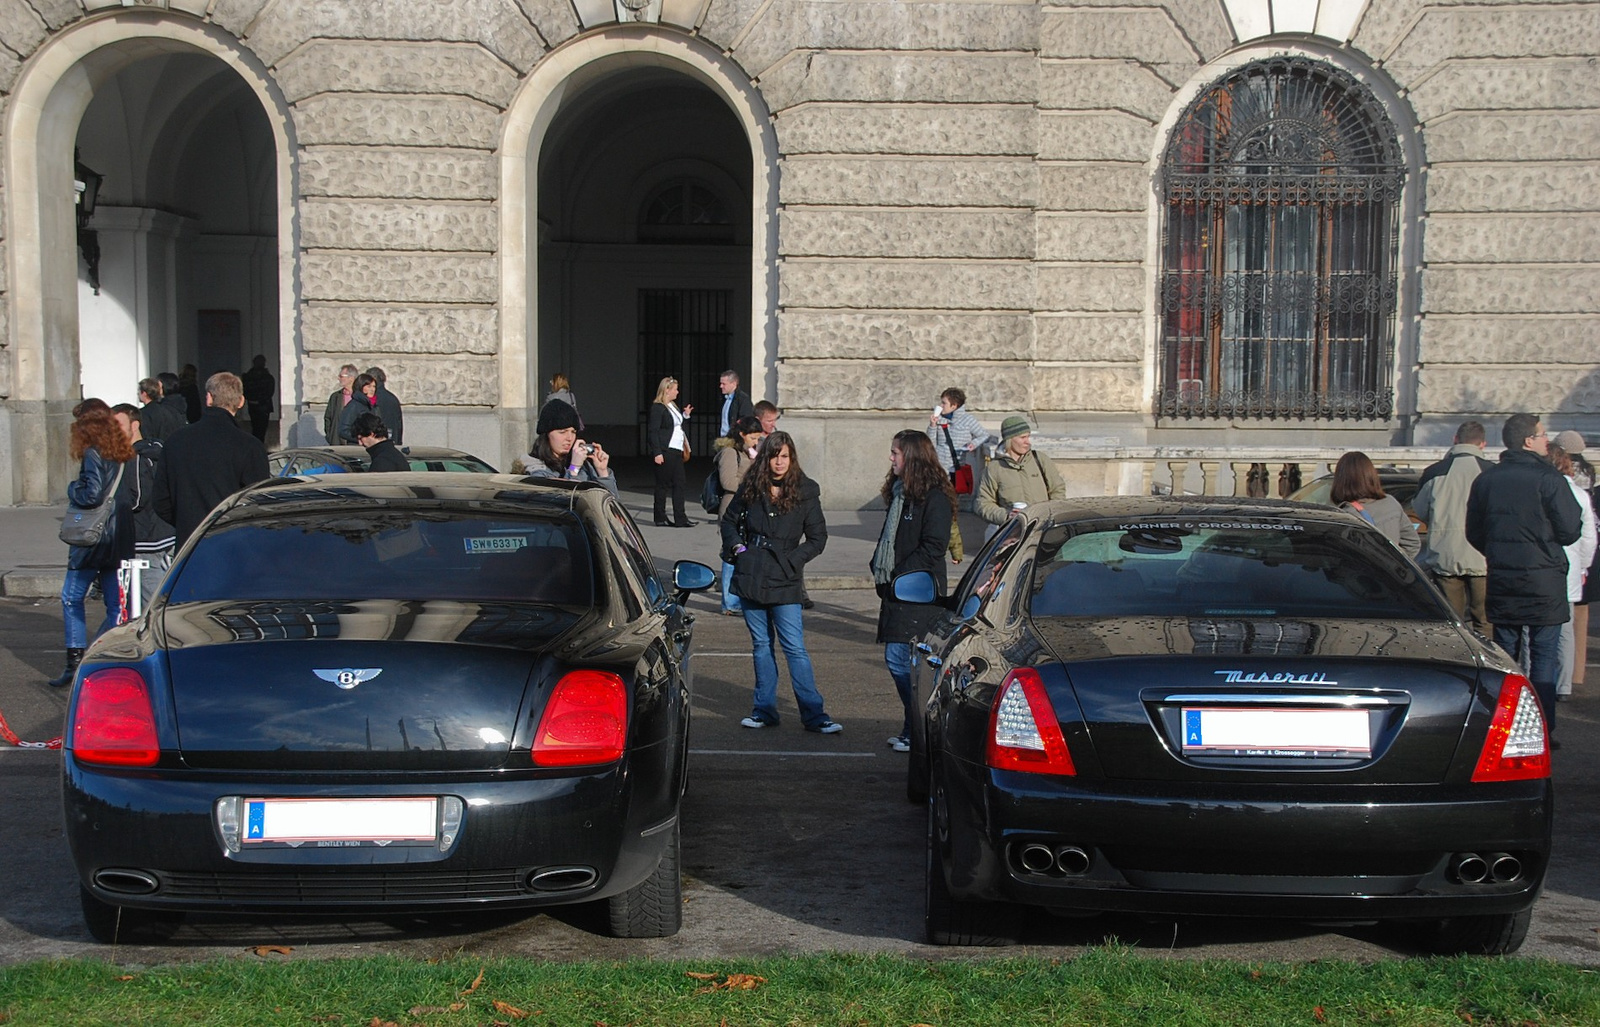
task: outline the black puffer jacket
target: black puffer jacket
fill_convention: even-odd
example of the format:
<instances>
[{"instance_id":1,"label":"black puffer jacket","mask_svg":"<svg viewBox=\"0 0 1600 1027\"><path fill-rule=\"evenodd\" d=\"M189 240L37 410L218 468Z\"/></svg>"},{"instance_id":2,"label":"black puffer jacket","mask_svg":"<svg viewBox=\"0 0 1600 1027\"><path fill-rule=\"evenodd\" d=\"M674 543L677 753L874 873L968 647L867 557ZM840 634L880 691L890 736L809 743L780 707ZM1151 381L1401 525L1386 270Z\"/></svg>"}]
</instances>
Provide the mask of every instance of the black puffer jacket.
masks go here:
<instances>
[{"instance_id":1,"label":"black puffer jacket","mask_svg":"<svg viewBox=\"0 0 1600 1027\"><path fill-rule=\"evenodd\" d=\"M789 512L773 513L766 496L749 505L741 491L728 506L721 520L724 560L735 565L731 586L732 594L760 605L798 604L804 600L803 566L823 551L828 537L820 500L820 485L806 477L799 482L800 500ZM732 550L741 543L748 548L735 556Z\"/></svg>"},{"instance_id":2,"label":"black puffer jacket","mask_svg":"<svg viewBox=\"0 0 1600 1027\"><path fill-rule=\"evenodd\" d=\"M67 485L67 498L75 506L86 509L99 506L116 482L119 465L123 470L121 481L116 486L115 507L98 543L93 546L69 546L68 568L72 570L115 570L123 560L134 556L135 534L132 496L137 489L137 464L133 461L120 465L101 456L97 449L90 447L83 453L78 478Z\"/></svg>"},{"instance_id":3,"label":"black puffer jacket","mask_svg":"<svg viewBox=\"0 0 1600 1027\"><path fill-rule=\"evenodd\" d=\"M940 597L948 590L944 554L949 542L953 513L948 497L941 491L929 495L919 502L906 501L894 537L895 564L892 573L894 577L915 571L926 571L933 574ZM876 641L882 643L904 643L922 635L942 611L941 606L903 603L892 599L891 584L879 584L876 589L881 601Z\"/></svg>"},{"instance_id":4,"label":"black puffer jacket","mask_svg":"<svg viewBox=\"0 0 1600 1027\"><path fill-rule=\"evenodd\" d=\"M1581 535L1582 512L1565 477L1542 457L1528 450L1503 451L1498 465L1483 473L1473 482L1467 506L1466 534L1468 542L1485 555L1487 563L1487 615L1492 623L1510 625L1546 625L1567 623L1568 615L1565 547Z\"/></svg>"}]
</instances>

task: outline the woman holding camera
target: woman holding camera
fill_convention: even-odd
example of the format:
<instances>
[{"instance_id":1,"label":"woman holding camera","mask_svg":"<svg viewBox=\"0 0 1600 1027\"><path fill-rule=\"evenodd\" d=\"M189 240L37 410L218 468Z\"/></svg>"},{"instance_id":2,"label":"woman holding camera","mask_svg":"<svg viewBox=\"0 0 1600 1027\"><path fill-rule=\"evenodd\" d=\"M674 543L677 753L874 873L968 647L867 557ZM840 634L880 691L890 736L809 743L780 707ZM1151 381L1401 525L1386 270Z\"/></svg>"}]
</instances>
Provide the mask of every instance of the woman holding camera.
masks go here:
<instances>
[{"instance_id":1,"label":"woman holding camera","mask_svg":"<svg viewBox=\"0 0 1600 1027\"><path fill-rule=\"evenodd\" d=\"M600 482L615 496L619 493L615 477L609 469L609 455L599 443L589 443L577 438L579 423L577 411L563 400L551 399L541 410L536 427L536 438L531 452L522 462L529 477Z\"/></svg>"}]
</instances>

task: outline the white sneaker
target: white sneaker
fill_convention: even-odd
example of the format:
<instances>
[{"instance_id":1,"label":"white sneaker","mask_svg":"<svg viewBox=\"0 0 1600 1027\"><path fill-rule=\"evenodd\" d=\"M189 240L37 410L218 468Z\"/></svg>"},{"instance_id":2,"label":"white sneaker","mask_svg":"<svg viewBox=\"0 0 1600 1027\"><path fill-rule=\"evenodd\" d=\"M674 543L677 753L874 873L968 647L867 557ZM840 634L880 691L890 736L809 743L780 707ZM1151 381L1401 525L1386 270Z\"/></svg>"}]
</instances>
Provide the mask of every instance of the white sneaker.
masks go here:
<instances>
[{"instance_id":1,"label":"white sneaker","mask_svg":"<svg viewBox=\"0 0 1600 1027\"><path fill-rule=\"evenodd\" d=\"M753 729L761 729L770 726L765 722L758 719L752 716L744 718L740 721L742 727Z\"/></svg>"},{"instance_id":2,"label":"white sneaker","mask_svg":"<svg viewBox=\"0 0 1600 1027\"><path fill-rule=\"evenodd\" d=\"M891 749L897 752L909 752L910 748L909 738L903 735L888 738L887 743Z\"/></svg>"},{"instance_id":3,"label":"white sneaker","mask_svg":"<svg viewBox=\"0 0 1600 1027\"><path fill-rule=\"evenodd\" d=\"M843 728L841 724L827 720L813 727L807 728L808 731L826 735L836 734L842 732Z\"/></svg>"}]
</instances>

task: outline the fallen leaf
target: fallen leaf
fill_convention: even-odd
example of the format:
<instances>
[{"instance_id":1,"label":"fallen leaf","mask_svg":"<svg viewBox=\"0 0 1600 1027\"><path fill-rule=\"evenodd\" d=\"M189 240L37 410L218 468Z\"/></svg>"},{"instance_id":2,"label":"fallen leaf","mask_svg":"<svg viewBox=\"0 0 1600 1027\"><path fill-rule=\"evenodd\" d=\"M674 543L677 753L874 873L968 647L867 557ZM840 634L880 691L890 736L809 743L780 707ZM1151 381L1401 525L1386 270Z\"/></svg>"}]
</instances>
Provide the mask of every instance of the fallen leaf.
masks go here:
<instances>
[{"instance_id":1,"label":"fallen leaf","mask_svg":"<svg viewBox=\"0 0 1600 1027\"><path fill-rule=\"evenodd\" d=\"M476 991L483 982L485 974L484 970L480 968L479 972L468 988L460 994L462 998Z\"/></svg>"},{"instance_id":2,"label":"fallen leaf","mask_svg":"<svg viewBox=\"0 0 1600 1027\"><path fill-rule=\"evenodd\" d=\"M288 955L293 952L293 948L289 946L277 945L258 945L249 949L256 955L262 957L273 954Z\"/></svg>"},{"instance_id":3,"label":"fallen leaf","mask_svg":"<svg viewBox=\"0 0 1600 1027\"><path fill-rule=\"evenodd\" d=\"M720 975L713 973L697 972L689 971L684 974L688 977L699 980L714 980Z\"/></svg>"},{"instance_id":4,"label":"fallen leaf","mask_svg":"<svg viewBox=\"0 0 1600 1027\"><path fill-rule=\"evenodd\" d=\"M115 980L122 981L129 981L135 979L134 975L122 975L115 978Z\"/></svg>"},{"instance_id":5,"label":"fallen leaf","mask_svg":"<svg viewBox=\"0 0 1600 1027\"><path fill-rule=\"evenodd\" d=\"M1326 1021L1326 1015L1323 1007L1319 1005L1313 1008L1313 1018L1320 1023Z\"/></svg>"},{"instance_id":6,"label":"fallen leaf","mask_svg":"<svg viewBox=\"0 0 1600 1027\"><path fill-rule=\"evenodd\" d=\"M691 975L702 979L714 981L708 987L697 989L695 994L703 994L721 990L753 990L766 982L766 978L750 974L737 973L728 975L720 981L715 980L717 975Z\"/></svg>"},{"instance_id":7,"label":"fallen leaf","mask_svg":"<svg viewBox=\"0 0 1600 1027\"><path fill-rule=\"evenodd\" d=\"M395 1021L382 1020L379 1016L373 1016L369 1022L368 1027L400 1027Z\"/></svg>"},{"instance_id":8,"label":"fallen leaf","mask_svg":"<svg viewBox=\"0 0 1600 1027\"><path fill-rule=\"evenodd\" d=\"M526 1018L529 1014L525 1011L509 1004L501 1000L495 999L492 1004L495 1011L511 1017L513 1019L521 1019Z\"/></svg>"}]
</instances>

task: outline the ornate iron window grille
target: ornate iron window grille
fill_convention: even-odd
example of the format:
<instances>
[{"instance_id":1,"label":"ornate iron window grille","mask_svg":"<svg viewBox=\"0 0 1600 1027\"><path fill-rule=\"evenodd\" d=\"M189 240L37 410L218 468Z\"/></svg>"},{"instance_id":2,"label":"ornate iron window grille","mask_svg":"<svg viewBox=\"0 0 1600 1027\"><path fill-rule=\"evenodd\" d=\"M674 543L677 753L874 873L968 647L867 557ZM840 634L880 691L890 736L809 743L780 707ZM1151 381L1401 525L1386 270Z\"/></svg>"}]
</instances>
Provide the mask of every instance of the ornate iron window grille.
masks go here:
<instances>
[{"instance_id":1,"label":"ornate iron window grille","mask_svg":"<svg viewBox=\"0 0 1600 1027\"><path fill-rule=\"evenodd\" d=\"M1183 115L1164 154L1160 365L1155 414L1167 418L1269 418L1386 420L1394 413L1393 365L1399 211L1406 167L1393 126L1371 91L1330 64L1303 57L1279 57L1244 65L1205 91Z\"/></svg>"}]
</instances>

